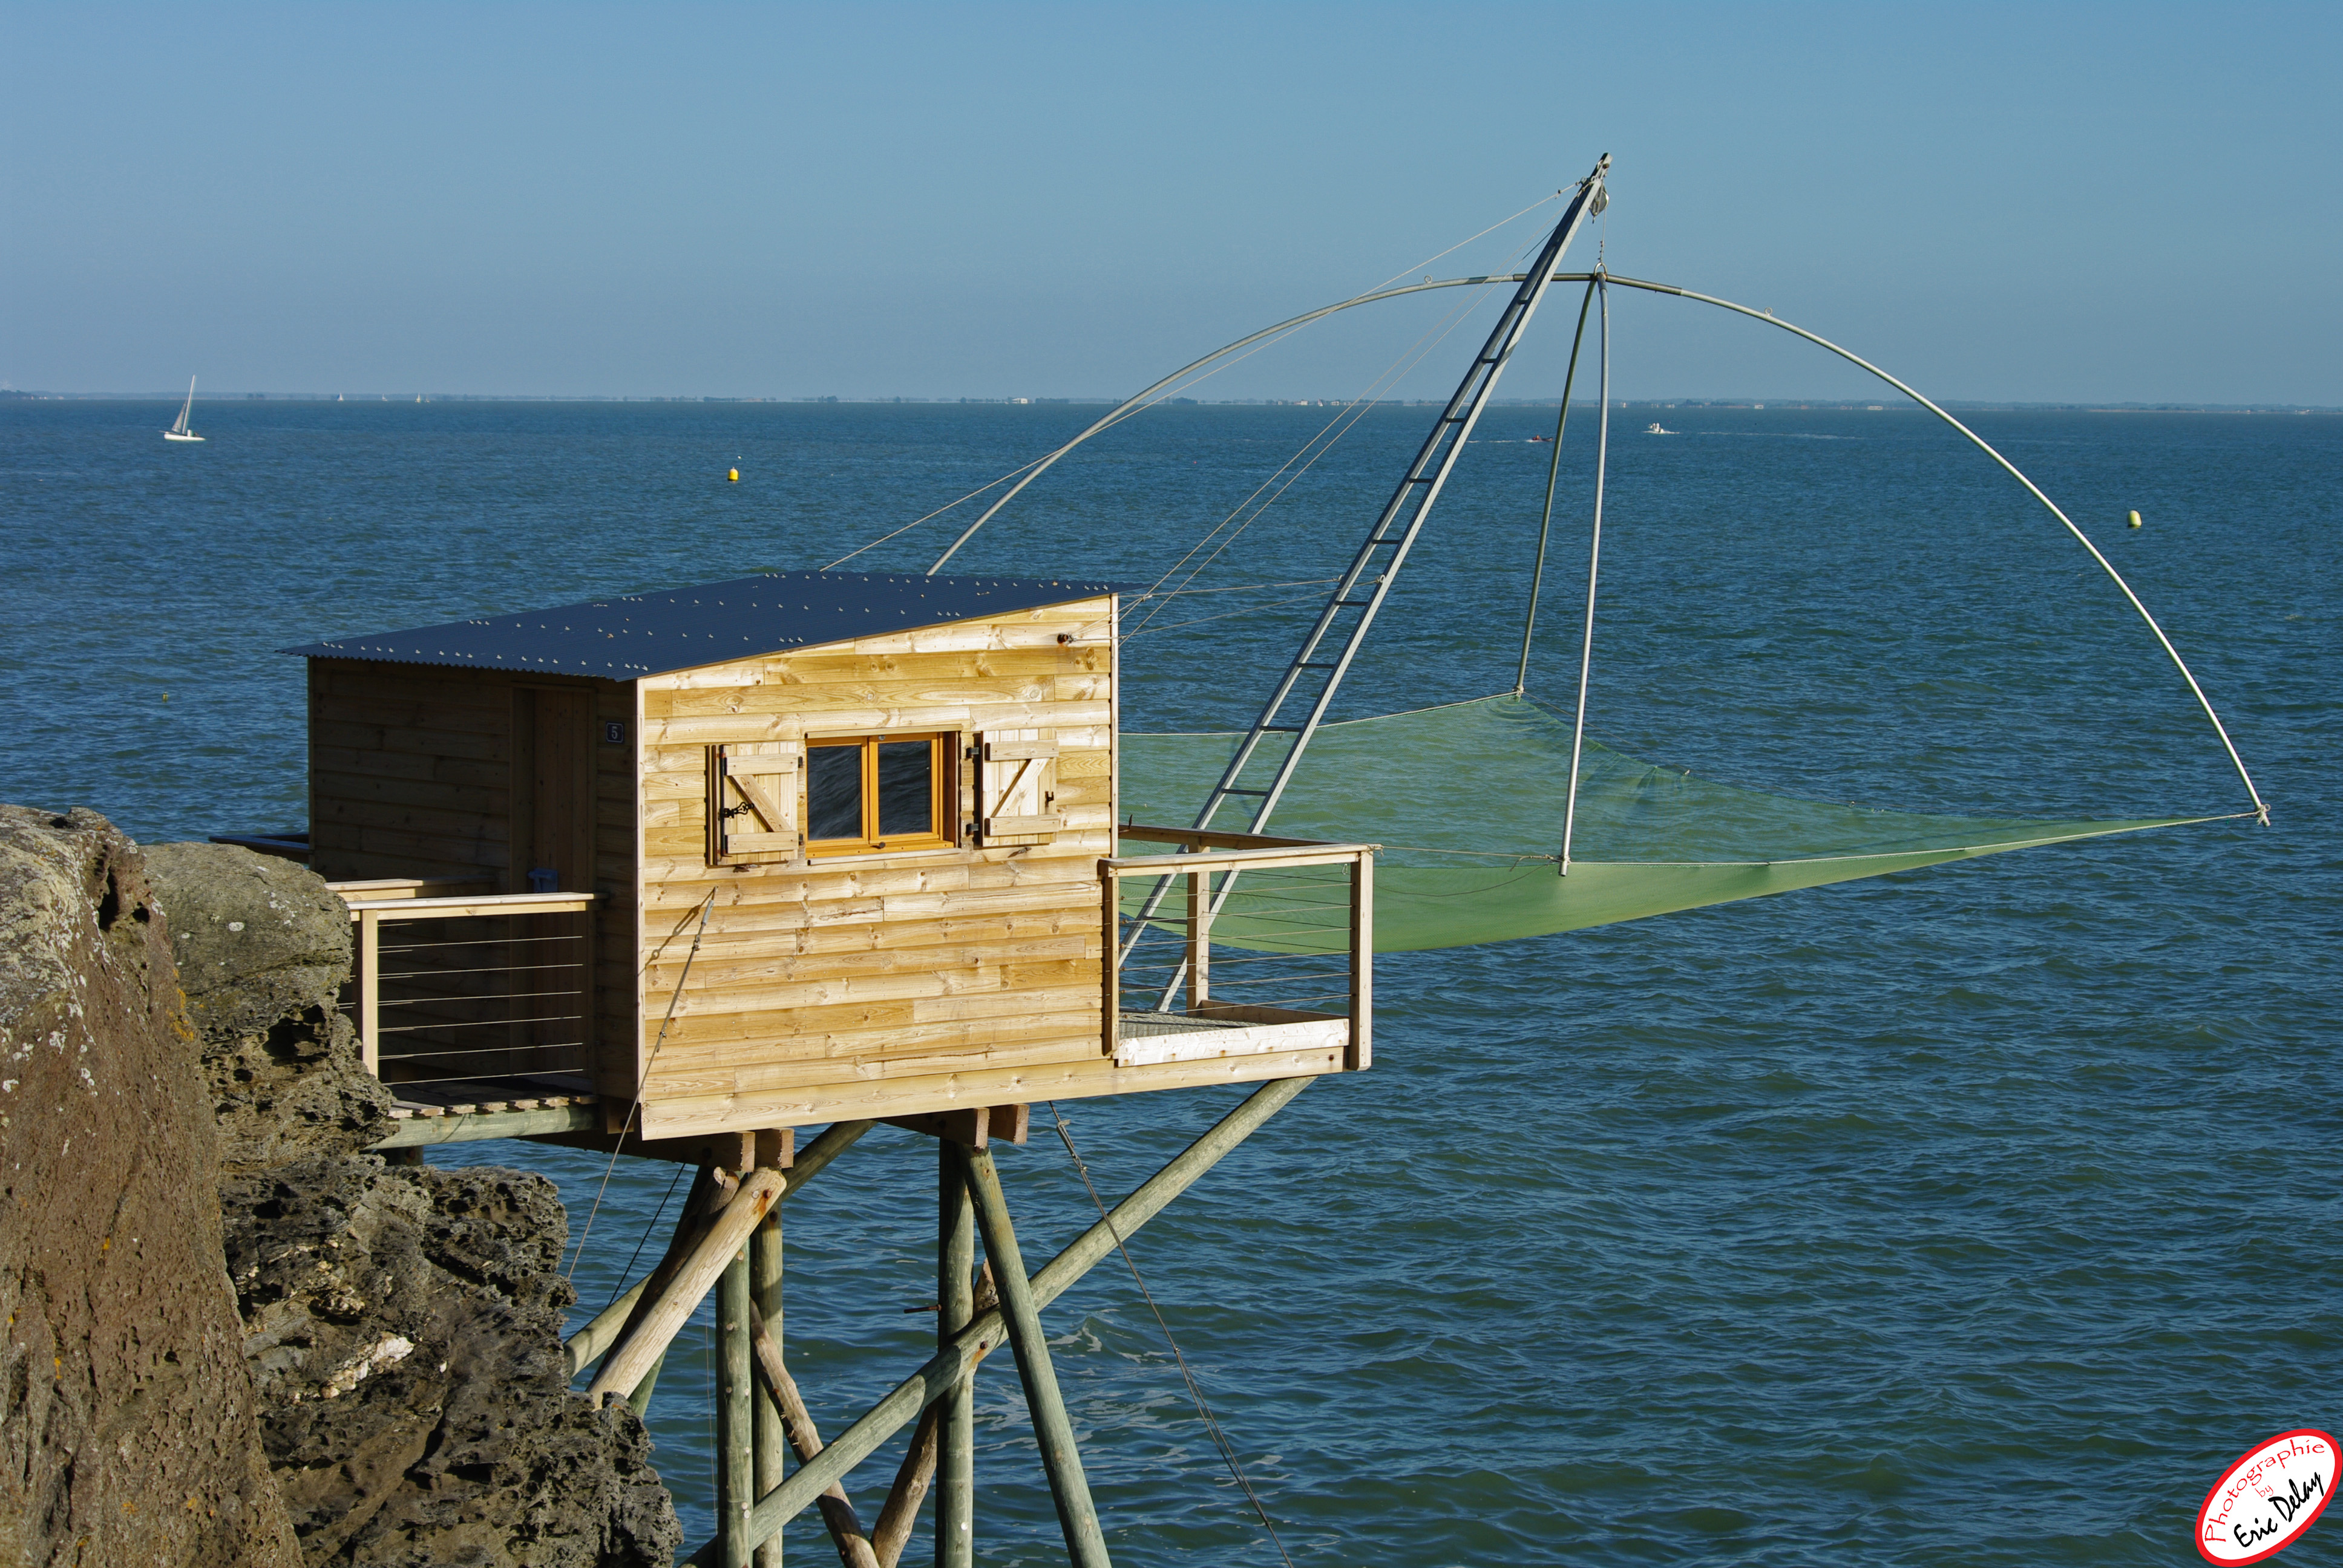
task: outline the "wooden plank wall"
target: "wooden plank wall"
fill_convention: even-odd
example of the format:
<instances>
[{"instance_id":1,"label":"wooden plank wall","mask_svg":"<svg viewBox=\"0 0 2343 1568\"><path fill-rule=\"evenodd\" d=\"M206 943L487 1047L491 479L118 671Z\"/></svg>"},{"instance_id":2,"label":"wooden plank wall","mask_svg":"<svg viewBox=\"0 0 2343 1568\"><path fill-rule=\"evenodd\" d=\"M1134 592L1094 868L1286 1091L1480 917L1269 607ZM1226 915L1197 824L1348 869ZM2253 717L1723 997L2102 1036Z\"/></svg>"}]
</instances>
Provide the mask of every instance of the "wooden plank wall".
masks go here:
<instances>
[{"instance_id":1,"label":"wooden plank wall","mask_svg":"<svg viewBox=\"0 0 2343 1568\"><path fill-rule=\"evenodd\" d=\"M510 690L502 674L366 661L310 660L310 825L313 869L330 880L388 877L456 877L492 873L500 888L508 861L511 775Z\"/></svg>"},{"instance_id":2,"label":"wooden plank wall","mask_svg":"<svg viewBox=\"0 0 2343 1568\"><path fill-rule=\"evenodd\" d=\"M330 880L390 877L488 877L499 890L514 890L511 846L515 793L529 783L515 778L514 679L504 672L357 660L310 660L310 865ZM639 1015L632 960L637 950L636 755L640 732L632 683L531 678L528 685L588 687L593 691L594 886L603 896L594 917L597 1000L595 1038L620 1048L602 1050L595 1076L605 1092L632 1094L635 1065L625 1049L636 1037ZM601 727L620 724L620 743L605 743Z\"/></svg>"},{"instance_id":3,"label":"wooden plank wall","mask_svg":"<svg viewBox=\"0 0 2343 1568\"><path fill-rule=\"evenodd\" d=\"M1323 1051L1119 1070L1101 1046L1101 932L1097 859L1112 853L1116 717L1114 601L1101 598L985 620L869 638L642 680L645 1132L665 1136L1328 1071L1341 1064ZM711 869L705 859L708 746L833 734L952 729L963 737L1013 728L1054 729L1060 749L1056 802L1066 826L1048 842ZM713 896L700 953L683 972L700 905ZM973 770L961 762L960 821L974 815ZM676 1010L662 1044L657 1040L671 998Z\"/></svg>"}]
</instances>

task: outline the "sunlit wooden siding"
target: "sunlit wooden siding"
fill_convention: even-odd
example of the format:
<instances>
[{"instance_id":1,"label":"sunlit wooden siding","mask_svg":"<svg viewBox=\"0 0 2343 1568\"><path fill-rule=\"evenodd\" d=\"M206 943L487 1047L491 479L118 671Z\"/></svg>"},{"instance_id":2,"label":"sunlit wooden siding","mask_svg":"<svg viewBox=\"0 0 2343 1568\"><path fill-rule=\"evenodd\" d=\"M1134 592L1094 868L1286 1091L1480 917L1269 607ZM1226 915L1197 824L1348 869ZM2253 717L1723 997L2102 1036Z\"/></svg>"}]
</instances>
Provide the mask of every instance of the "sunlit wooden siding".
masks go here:
<instances>
[{"instance_id":1,"label":"sunlit wooden siding","mask_svg":"<svg viewBox=\"0 0 2343 1568\"><path fill-rule=\"evenodd\" d=\"M1327 1070L1312 1052L1197 1064L1193 1070L1117 1070L1101 1049L1100 858L1112 853L1115 725L1113 600L1099 598L706 668L641 680L644 1123L652 1134L762 1126ZM1012 729L1055 732L1061 829L1041 842L718 869L707 865L708 747L827 734L944 729L963 739ZM960 769L961 822L976 811L970 769ZM709 911L698 954L685 969L704 902Z\"/></svg>"}]
</instances>

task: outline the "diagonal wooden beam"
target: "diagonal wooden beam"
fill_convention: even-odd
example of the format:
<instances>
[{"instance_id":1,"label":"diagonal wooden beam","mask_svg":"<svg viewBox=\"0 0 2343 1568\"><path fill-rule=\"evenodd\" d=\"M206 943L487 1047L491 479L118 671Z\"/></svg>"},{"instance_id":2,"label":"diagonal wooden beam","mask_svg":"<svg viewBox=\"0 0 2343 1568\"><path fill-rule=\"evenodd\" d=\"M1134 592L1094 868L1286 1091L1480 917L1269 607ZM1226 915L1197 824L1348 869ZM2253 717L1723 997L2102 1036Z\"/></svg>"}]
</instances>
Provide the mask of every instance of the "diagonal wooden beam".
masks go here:
<instances>
[{"instance_id":1,"label":"diagonal wooden beam","mask_svg":"<svg viewBox=\"0 0 2343 1568\"><path fill-rule=\"evenodd\" d=\"M760 1313L750 1305L751 1343L769 1393L780 1410L785 1432L801 1465L814 1462L825 1446L796 1382L786 1368L780 1348L769 1331ZM845 1568L880 1568L871 1543L840 1481L832 1483L816 1501Z\"/></svg>"},{"instance_id":2,"label":"diagonal wooden beam","mask_svg":"<svg viewBox=\"0 0 2343 1568\"><path fill-rule=\"evenodd\" d=\"M822 1453L759 1501L750 1515L749 1539L759 1543L810 1504L824 1488L841 1478L963 1380L984 1353L1005 1341L1002 1313L996 1311L980 1314L938 1353L825 1447ZM1312 1082L1310 1078L1274 1080L1257 1091L1051 1261L1031 1282L1036 1307L1046 1306L1114 1250L1118 1237L1127 1239ZM699 1568L714 1568L717 1549L711 1541L683 1561Z\"/></svg>"},{"instance_id":3,"label":"diagonal wooden beam","mask_svg":"<svg viewBox=\"0 0 2343 1568\"><path fill-rule=\"evenodd\" d=\"M737 1192L702 1232L689 1257L654 1302L647 1292L648 1310L639 1302L637 1308L643 1314L604 1362L587 1392L598 1408L606 1393L629 1394L719 1280L785 1185L779 1171L755 1171L740 1181Z\"/></svg>"},{"instance_id":4,"label":"diagonal wooden beam","mask_svg":"<svg viewBox=\"0 0 2343 1568\"><path fill-rule=\"evenodd\" d=\"M699 1230L694 1203L700 1199L702 1178L696 1178L667 1255L647 1278L634 1285L563 1343L568 1374L572 1377L602 1357L639 1318L634 1310L647 1293L655 1298L689 1251ZM780 1196L786 1200L878 1123L866 1120L840 1122L826 1130L786 1168L788 1185Z\"/></svg>"},{"instance_id":5,"label":"diagonal wooden beam","mask_svg":"<svg viewBox=\"0 0 2343 1568\"><path fill-rule=\"evenodd\" d=\"M927 1406L907 1449L872 1533L872 1544L880 1568L897 1568L917 1518L919 1509L938 1470L942 1426L956 1400L967 1397L965 1386L953 1396ZM975 1287L970 1315L997 1309L999 1301L989 1260ZM941 1512L946 1506L940 1493L940 1529L949 1540L951 1521ZM947 1553L940 1553L939 1568L952 1568Z\"/></svg>"},{"instance_id":6,"label":"diagonal wooden beam","mask_svg":"<svg viewBox=\"0 0 2343 1568\"><path fill-rule=\"evenodd\" d=\"M995 1161L990 1151L953 1148L975 1201L978 1222L989 1260L993 1263L1005 1325L1024 1388L1056 1509L1074 1568L1111 1568L1111 1559L1083 1470L1071 1419L1066 1410L1030 1278L1026 1273Z\"/></svg>"}]
</instances>

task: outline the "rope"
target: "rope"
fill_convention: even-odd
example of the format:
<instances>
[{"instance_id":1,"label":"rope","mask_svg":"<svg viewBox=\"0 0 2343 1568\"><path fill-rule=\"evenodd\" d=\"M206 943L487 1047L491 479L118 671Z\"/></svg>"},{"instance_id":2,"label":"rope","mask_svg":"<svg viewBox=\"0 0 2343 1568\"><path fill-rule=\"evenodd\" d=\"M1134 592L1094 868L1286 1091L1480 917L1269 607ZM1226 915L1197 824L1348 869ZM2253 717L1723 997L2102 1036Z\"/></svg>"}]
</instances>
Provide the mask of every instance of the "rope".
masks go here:
<instances>
[{"instance_id":1,"label":"rope","mask_svg":"<svg viewBox=\"0 0 2343 1568\"><path fill-rule=\"evenodd\" d=\"M1380 288L1333 306L1273 325L1202 357L1148 387L1045 457L970 526L931 564L927 575L935 575L969 539L1047 467L1084 441L1133 414L1232 366L1318 319L1351 306L1364 303L1381 292ZM1427 259L1434 261L1566 193L1558 191ZM1172 386L1182 377L1242 348L1249 351L1181 386ZM1385 286L1404 273L1394 273ZM1395 292L1413 292L1413 286Z\"/></svg>"},{"instance_id":2,"label":"rope","mask_svg":"<svg viewBox=\"0 0 2343 1568\"><path fill-rule=\"evenodd\" d=\"M1017 487L1005 496L953 544L930 570L930 576L1028 482L1081 442L1229 367L1226 364L1176 387L1171 383L1225 355L1266 337L1260 347L1265 347L1332 311L1322 311L1279 325L1217 350L1166 377L1123 404L1072 440L920 518L876 538L821 569L830 570L864 552L992 489L1011 479L1020 479ZM1419 267L1432 264L1564 194L1558 191L1415 265ZM1382 285L1348 303L1363 303L1374 293L1417 269L1413 266L1395 273ZM1231 366L1251 357L1250 353L1229 362ZM1399 292L1414 292L1413 286Z\"/></svg>"},{"instance_id":3,"label":"rope","mask_svg":"<svg viewBox=\"0 0 2343 1568\"><path fill-rule=\"evenodd\" d=\"M572 1278L592 1231L626 1137L639 1112L651 1068L666 1039L692 963L699 951L717 890L711 889L699 907L699 924L667 1009L652 1050L647 1059L638 1091L616 1140L588 1219L565 1275L565 1282Z\"/></svg>"},{"instance_id":4,"label":"rope","mask_svg":"<svg viewBox=\"0 0 2343 1568\"><path fill-rule=\"evenodd\" d=\"M1320 603L1320 596L1301 596L1253 605L1242 609L1161 626L1150 626L1144 623L1138 628L1123 634L1121 640L1126 642L1138 636L1180 628L1224 618L1231 618L1262 610L1301 603Z\"/></svg>"},{"instance_id":5,"label":"rope","mask_svg":"<svg viewBox=\"0 0 2343 1568\"><path fill-rule=\"evenodd\" d=\"M1263 591L1285 588L1329 586L1340 578L1307 579L1255 585L1242 585L1208 588L1186 588L1148 593L1138 598L1160 597L1167 598L1195 594Z\"/></svg>"},{"instance_id":6,"label":"rope","mask_svg":"<svg viewBox=\"0 0 2343 1568\"><path fill-rule=\"evenodd\" d=\"M930 512L875 538L856 549L820 568L823 571L832 570L871 548L1004 483L1032 467L1042 459L1034 459Z\"/></svg>"},{"instance_id":7,"label":"rope","mask_svg":"<svg viewBox=\"0 0 2343 1568\"><path fill-rule=\"evenodd\" d=\"M1211 1409L1190 1366L1101 1198L1082 1159L1073 1144L1067 1121L1053 1101L1047 1103L1055 1122L1056 1131L1173 1355L1192 1402L1224 1462L1262 1523L1287 1568L1293 1568L1292 1562L1227 1435Z\"/></svg>"},{"instance_id":8,"label":"rope","mask_svg":"<svg viewBox=\"0 0 2343 1568\"><path fill-rule=\"evenodd\" d=\"M1377 403L1382 390L1401 379L1449 337L1486 294L1483 290L1433 326L1392 360L1363 393L1353 399L1157 579L1151 594L1180 571L1251 506L1253 512L1221 540L1205 558L1182 578L1182 588L1216 562L1255 521L1353 429ZM1322 440L1323 445L1266 499L1252 507L1256 498ZM1138 630L1145 630L1160 608L1142 620Z\"/></svg>"},{"instance_id":9,"label":"rope","mask_svg":"<svg viewBox=\"0 0 2343 1568\"><path fill-rule=\"evenodd\" d=\"M653 1232L687 1167L679 1161L676 1165L670 1182L654 1213L647 1222L635 1248L627 1263L616 1275L609 1294L604 1304L604 1311L615 1302L621 1291L623 1282L629 1278L649 1235Z\"/></svg>"}]
</instances>

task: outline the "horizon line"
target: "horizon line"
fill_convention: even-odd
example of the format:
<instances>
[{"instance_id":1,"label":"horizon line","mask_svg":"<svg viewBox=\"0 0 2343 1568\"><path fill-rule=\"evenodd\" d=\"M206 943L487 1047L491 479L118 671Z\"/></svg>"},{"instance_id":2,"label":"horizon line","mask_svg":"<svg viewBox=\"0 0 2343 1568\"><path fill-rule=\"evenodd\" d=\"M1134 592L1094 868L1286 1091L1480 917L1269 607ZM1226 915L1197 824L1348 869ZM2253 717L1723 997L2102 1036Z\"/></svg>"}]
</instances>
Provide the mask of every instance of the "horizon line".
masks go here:
<instances>
[{"instance_id":1,"label":"horizon line","mask_svg":"<svg viewBox=\"0 0 2343 1568\"><path fill-rule=\"evenodd\" d=\"M1124 399L1109 396L1014 397L642 395L433 392L314 392L221 391L198 402L405 403L416 402L955 407L1114 407ZM2343 414L2343 407L2282 400L2228 402L2180 399L1937 399L1943 407L1983 411L2166 412ZM1891 392L1879 403L1864 398L1783 396L1685 396L1613 398L1617 408L1692 407L1824 411L1924 411L1908 398ZM1364 401L1375 407L1406 408L1443 406L1440 398L1386 398L1362 400L1307 397L1201 399L1176 397L1159 400L1158 406L1234 407L1341 407ZM188 395L181 390L149 392L88 392L22 389L0 386L0 402L63 401L177 403ZM1557 396L1491 399L1490 407L1557 408L1562 399ZM1574 399L1574 404L1591 407L1593 399Z\"/></svg>"}]
</instances>

